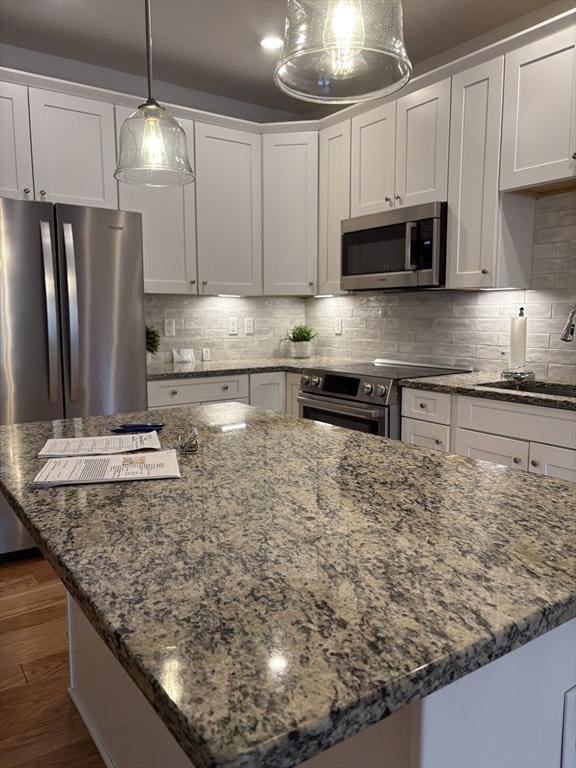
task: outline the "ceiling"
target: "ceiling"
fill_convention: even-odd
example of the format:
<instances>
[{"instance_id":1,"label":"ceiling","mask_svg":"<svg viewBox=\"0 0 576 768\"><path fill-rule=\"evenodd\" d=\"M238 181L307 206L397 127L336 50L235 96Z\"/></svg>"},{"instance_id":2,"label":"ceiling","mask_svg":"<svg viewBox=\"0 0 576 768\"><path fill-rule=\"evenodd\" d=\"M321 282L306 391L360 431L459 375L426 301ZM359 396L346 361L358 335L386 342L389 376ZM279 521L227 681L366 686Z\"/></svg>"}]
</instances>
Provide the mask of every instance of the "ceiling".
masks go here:
<instances>
[{"instance_id":1,"label":"ceiling","mask_svg":"<svg viewBox=\"0 0 576 768\"><path fill-rule=\"evenodd\" d=\"M273 70L278 54L264 51L257 45L258 38L267 33L283 33L286 0L152 0L152 11L155 79L302 115L319 115L318 106L294 99L278 91L273 82ZM136 74L144 73L144 0L0 0L0 42ZM404 0L406 47L414 65L549 4L551 0Z\"/></svg>"}]
</instances>

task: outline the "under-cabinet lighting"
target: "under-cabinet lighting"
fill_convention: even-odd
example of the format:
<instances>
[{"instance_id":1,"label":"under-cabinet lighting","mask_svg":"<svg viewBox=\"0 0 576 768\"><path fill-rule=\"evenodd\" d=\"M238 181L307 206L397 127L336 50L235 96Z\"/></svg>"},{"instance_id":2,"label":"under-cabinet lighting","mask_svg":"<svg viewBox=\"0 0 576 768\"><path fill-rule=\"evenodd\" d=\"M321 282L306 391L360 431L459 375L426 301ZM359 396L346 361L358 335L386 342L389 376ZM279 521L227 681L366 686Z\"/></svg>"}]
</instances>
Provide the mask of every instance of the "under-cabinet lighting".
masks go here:
<instances>
[{"instance_id":1,"label":"under-cabinet lighting","mask_svg":"<svg viewBox=\"0 0 576 768\"><path fill-rule=\"evenodd\" d=\"M219 294L217 295L221 298L241 298L245 297L243 295L231 294Z\"/></svg>"},{"instance_id":2,"label":"under-cabinet lighting","mask_svg":"<svg viewBox=\"0 0 576 768\"><path fill-rule=\"evenodd\" d=\"M335 296L332 294L318 294L313 296L313 298L317 299L332 298Z\"/></svg>"}]
</instances>

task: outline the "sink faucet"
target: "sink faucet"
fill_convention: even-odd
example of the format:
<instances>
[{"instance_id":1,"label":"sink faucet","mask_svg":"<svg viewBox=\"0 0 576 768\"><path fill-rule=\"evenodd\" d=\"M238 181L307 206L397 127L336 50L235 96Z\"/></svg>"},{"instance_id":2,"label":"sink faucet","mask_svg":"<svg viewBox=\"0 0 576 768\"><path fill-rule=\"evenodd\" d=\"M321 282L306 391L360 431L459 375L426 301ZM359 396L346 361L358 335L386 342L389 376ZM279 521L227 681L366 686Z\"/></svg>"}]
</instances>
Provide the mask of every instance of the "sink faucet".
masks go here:
<instances>
[{"instance_id":1,"label":"sink faucet","mask_svg":"<svg viewBox=\"0 0 576 768\"><path fill-rule=\"evenodd\" d=\"M573 341L574 337L576 318L576 303L571 308L568 318L564 327L561 334L561 340L568 342Z\"/></svg>"},{"instance_id":2,"label":"sink faucet","mask_svg":"<svg viewBox=\"0 0 576 768\"><path fill-rule=\"evenodd\" d=\"M516 368L506 369L501 372L501 379L504 380L512 381L516 384L516 388L519 389L522 384L526 381L535 380L535 373L532 371L522 366Z\"/></svg>"}]
</instances>

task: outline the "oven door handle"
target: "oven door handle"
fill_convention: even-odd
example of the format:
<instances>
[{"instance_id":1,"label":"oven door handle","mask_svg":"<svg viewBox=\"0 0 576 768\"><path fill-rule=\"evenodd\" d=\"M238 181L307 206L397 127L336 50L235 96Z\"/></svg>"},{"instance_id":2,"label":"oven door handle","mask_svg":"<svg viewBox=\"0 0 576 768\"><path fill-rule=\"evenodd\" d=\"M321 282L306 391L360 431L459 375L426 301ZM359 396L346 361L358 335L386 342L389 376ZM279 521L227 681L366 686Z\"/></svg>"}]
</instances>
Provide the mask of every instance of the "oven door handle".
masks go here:
<instances>
[{"instance_id":1,"label":"oven door handle","mask_svg":"<svg viewBox=\"0 0 576 768\"><path fill-rule=\"evenodd\" d=\"M298 403L303 406L307 406L319 408L328 412L360 418L367 419L382 419L385 415L385 408L378 410L366 408L367 409L345 405L339 403L331 402L323 398L306 397L299 394L297 398Z\"/></svg>"},{"instance_id":2,"label":"oven door handle","mask_svg":"<svg viewBox=\"0 0 576 768\"><path fill-rule=\"evenodd\" d=\"M417 268L412 262L412 234L417 225L415 222L410 221L406 222L405 239L405 271L413 271Z\"/></svg>"}]
</instances>

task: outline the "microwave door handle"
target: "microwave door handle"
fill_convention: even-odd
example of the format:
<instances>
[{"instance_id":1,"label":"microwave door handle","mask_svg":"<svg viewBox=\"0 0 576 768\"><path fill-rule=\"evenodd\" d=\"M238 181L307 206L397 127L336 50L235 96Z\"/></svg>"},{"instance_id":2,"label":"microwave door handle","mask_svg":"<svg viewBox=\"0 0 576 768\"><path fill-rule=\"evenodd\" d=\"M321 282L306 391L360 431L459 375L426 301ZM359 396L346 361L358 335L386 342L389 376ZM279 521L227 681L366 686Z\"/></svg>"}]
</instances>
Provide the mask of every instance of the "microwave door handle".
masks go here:
<instances>
[{"instance_id":1,"label":"microwave door handle","mask_svg":"<svg viewBox=\"0 0 576 768\"><path fill-rule=\"evenodd\" d=\"M79 318L77 276L73 232L71 223L63 223L63 234L66 269L66 279L68 302L69 336L70 388L70 399L73 403L79 399L79 373L80 361L79 338Z\"/></svg>"},{"instance_id":2,"label":"microwave door handle","mask_svg":"<svg viewBox=\"0 0 576 768\"><path fill-rule=\"evenodd\" d=\"M406 222L405 239L405 271L412 271L416 269L412 262L412 234L417 225L415 222Z\"/></svg>"},{"instance_id":3,"label":"microwave door handle","mask_svg":"<svg viewBox=\"0 0 576 768\"><path fill-rule=\"evenodd\" d=\"M44 276L48 346L49 401L57 404L59 395L58 386L58 324L56 300L56 288L51 226L48 221L40 221L40 229Z\"/></svg>"}]
</instances>

